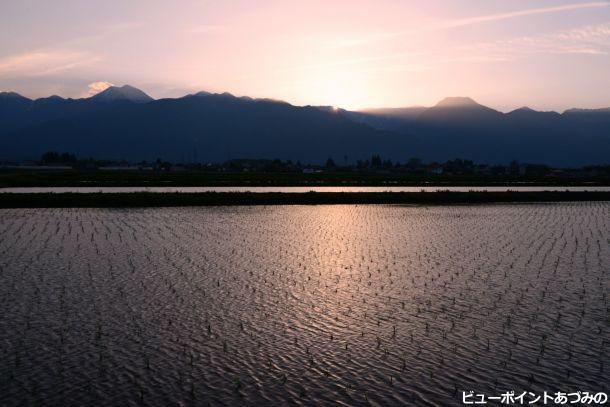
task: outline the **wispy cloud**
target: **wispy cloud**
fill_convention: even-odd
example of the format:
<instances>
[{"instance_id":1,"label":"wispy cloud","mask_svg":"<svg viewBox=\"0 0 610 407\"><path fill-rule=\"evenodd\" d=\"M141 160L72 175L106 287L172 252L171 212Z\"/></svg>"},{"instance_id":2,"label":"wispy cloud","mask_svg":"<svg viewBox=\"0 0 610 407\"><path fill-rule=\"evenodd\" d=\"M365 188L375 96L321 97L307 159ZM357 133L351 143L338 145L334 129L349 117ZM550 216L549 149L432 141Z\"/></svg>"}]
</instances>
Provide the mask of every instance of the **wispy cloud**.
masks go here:
<instances>
[{"instance_id":1,"label":"wispy cloud","mask_svg":"<svg viewBox=\"0 0 610 407\"><path fill-rule=\"evenodd\" d=\"M458 64L485 64L512 61L538 54L573 55L579 54L585 56L610 55L610 22L604 24L583 26L578 28L533 36L516 37L508 40L482 42L455 47L450 50L440 47L430 47L425 50L414 50L408 51L331 60L314 64L299 65L282 70L303 70L327 72L334 70L348 69L363 74L383 74L395 72L413 72L437 69L447 65Z\"/></svg>"},{"instance_id":2,"label":"wispy cloud","mask_svg":"<svg viewBox=\"0 0 610 407\"><path fill-rule=\"evenodd\" d=\"M54 50L44 51L39 51L27 52L10 56L0 59L0 77L31 77L51 75L67 71L80 66L89 65L99 61L100 57L87 52L67 51Z\"/></svg>"},{"instance_id":3,"label":"wispy cloud","mask_svg":"<svg viewBox=\"0 0 610 407\"><path fill-rule=\"evenodd\" d=\"M54 48L63 48L72 47L90 44L98 41L105 40L112 36L123 35L127 32L132 31L145 26L144 22L138 21L129 21L120 23L112 24L97 28L94 32L88 35L79 36L62 42L53 44L43 48L53 47Z\"/></svg>"},{"instance_id":4,"label":"wispy cloud","mask_svg":"<svg viewBox=\"0 0 610 407\"><path fill-rule=\"evenodd\" d=\"M68 40L48 45L37 49L0 58L0 77L35 77L56 75L80 67L93 65L103 59L99 54L82 50L90 47L91 44L142 26L143 22L131 21L102 27L96 32L87 36L81 36Z\"/></svg>"},{"instance_id":5,"label":"wispy cloud","mask_svg":"<svg viewBox=\"0 0 610 407\"><path fill-rule=\"evenodd\" d=\"M366 37L340 41L334 45L337 47L346 47L364 45L380 41L418 34L429 31L435 31L452 29L480 24L517 18L538 15L572 11L586 9L602 8L610 6L610 1L594 1L596 2L576 3L551 7L535 8L486 15L460 19L444 21L433 23L423 27L418 27L410 30L389 32L373 34Z\"/></svg>"},{"instance_id":6,"label":"wispy cloud","mask_svg":"<svg viewBox=\"0 0 610 407\"><path fill-rule=\"evenodd\" d=\"M99 82L94 82L89 84L88 86L88 90L85 95L85 97L90 97L95 95L107 89L112 86L114 86L112 83L104 81L97 81Z\"/></svg>"},{"instance_id":7,"label":"wispy cloud","mask_svg":"<svg viewBox=\"0 0 610 407\"><path fill-rule=\"evenodd\" d=\"M535 36L518 37L509 40L490 42L485 42L459 48L463 51L500 56L512 59L534 54L572 54L595 55L606 55L610 53L610 23L596 25L591 25L573 29Z\"/></svg>"},{"instance_id":8,"label":"wispy cloud","mask_svg":"<svg viewBox=\"0 0 610 407\"><path fill-rule=\"evenodd\" d=\"M597 2L593 2L569 4L552 7L528 9L496 14L456 20L448 22L439 26L439 28L452 28L465 26L483 23L503 20L542 14L556 13L561 12L585 9L608 7L610 4L608 1L599 1Z\"/></svg>"}]
</instances>

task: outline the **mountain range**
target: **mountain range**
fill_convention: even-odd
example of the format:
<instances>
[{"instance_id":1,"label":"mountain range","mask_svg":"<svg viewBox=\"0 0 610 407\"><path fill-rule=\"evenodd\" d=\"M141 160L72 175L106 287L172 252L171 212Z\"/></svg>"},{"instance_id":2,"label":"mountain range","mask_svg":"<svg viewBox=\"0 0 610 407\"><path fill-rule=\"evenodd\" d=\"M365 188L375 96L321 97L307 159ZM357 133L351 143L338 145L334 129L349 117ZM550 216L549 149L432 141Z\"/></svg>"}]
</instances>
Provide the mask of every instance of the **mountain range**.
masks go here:
<instances>
[{"instance_id":1,"label":"mountain range","mask_svg":"<svg viewBox=\"0 0 610 407\"><path fill-rule=\"evenodd\" d=\"M81 157L137 160L161 158L172 161L219 162L234 158L278 158L311 163L322 163L329 157L339 162L367 159L373 154L403 162L413 156L431 162L459 158L488 163L506 163L512 160L561 166L575 166L610 163L610 109L571 109L562 113L537 111L524 107L505 114L463 97L446 98L434 106L351 111L319 106L296 106L280 101L201 92L179 98L155 100L137 88L126 86L112 87L90 98L66 99L56 96L32 100L12 92L0 92L0 160L34 159L49 150L75 153Z\"/></svg>"}]
</instances>

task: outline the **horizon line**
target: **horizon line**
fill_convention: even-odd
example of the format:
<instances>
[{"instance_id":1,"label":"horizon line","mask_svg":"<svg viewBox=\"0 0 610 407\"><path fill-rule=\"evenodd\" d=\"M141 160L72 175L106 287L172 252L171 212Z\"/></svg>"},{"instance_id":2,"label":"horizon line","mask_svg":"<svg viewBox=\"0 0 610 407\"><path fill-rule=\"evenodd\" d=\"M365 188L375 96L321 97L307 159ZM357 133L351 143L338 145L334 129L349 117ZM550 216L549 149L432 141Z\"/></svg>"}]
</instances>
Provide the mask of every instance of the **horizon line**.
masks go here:
<instances>
[{"instance_id":1,"label":"horizon line","mask_svg":"<svg viewBox=\"0 0 610 407\"><path fill-rule=\"evenodd\" d=\"M562 114L572 110L577 110L590 111L610 109L610 105L590 108L582 108L573 106L562 111L556 110L537 110L524 105L506 110L496 108L477 102L475 99L468 96L445 96L433 105L422 105L416 104L393 106L386 105L378 107L371 107L373 106L351 109L345 108L340 106L319 104L298 104L282 99L270 97L256 97L245 95L236 95L228 91L220 92L215 92L203 90L185 94L181 96L156 98L150 95L138 87L126 83L122 85L112 85L96 93L87 95L79 98L66 97L56 94L36 98L28 97L17 91L11 90L0 91L0 94L15 94L32 101L57 97L63 100L83 100L90 99L102 93L111 88L121 88L128 87L133 88L142 92L151 98L151 102L162 100L176 100L191 96L196 96L201 93L205 94L200 96L215 95L217 96L226 95L239 99L250 99L258 101L274 101L280 103L285 103L295 107L322 107L354 112L366 113L375 110L406 109L424 108L428 109L436 106L447 99L455 98L468 99L478 105L492 109L505 114L518 110L527 109L537 112L544 113L555 113Z\"/></svg>"}]
</instances>

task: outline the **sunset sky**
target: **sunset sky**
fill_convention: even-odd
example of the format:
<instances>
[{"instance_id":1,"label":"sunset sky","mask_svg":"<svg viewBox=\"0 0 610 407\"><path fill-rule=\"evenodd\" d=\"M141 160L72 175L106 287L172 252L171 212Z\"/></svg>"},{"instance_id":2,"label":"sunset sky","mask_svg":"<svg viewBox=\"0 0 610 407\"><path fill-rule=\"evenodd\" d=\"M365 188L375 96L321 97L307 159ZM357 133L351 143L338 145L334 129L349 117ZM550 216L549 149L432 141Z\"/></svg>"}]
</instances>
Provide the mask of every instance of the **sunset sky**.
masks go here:
<instances>
[{"instance_id":1,"label":"sunset sky","mask_svg":"<svg viewBox=\"0 0 610 407\"><path fill-rule=\"evenodd\" d=\"M306 0L206 0L170 1L17 0L0 2L0 90L13 90L31 98L57 94L67 97L83 97L102 90L108 84L131 84L156 97L174 97L202 90L281 99L296 104L332 105L349 108L431 105L446 96L469 96L482 103L504 111L525 105L542 110L562 110L572 107L610 107L610 1L542 0Z\"/></svg>"}]
</instances>

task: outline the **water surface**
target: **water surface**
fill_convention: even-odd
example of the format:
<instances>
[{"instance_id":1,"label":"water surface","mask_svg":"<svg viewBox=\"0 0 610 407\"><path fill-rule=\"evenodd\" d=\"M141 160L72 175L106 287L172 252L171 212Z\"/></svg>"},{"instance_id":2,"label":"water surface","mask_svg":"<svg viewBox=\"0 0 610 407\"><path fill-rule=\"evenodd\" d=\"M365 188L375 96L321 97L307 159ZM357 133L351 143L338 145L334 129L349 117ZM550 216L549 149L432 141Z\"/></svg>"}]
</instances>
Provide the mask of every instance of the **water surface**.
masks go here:
<instances>
[{"instance_id":1,"label":"water surface","mask_svg":"<svg viewBox=\"0 0 610 407\"><path fill-rule=\"evenodd\" d=\"M292 193L321 192L417 192L424 191L428 192L447 191L463 192L474 191L502 192L509 191L529 192L550 191L569 191L573 192L592 191L610 191L610 186L595 186L590 186L469 186L417 186L413 187L397 186L346 186L342 187L326 186L282 187L270 186L264 187L244 186L238 187L234 186L218 187L30 187L0 188L0 193L112 193L146 192L163 193L172 193L176 192L185 193L218 192L247 192L264 193L275 192Z\"/></svg>"},{"instance_id":2,"label":"water surface","mask_svg":"<svg viewBox=\"0 0 610 407\"><path fill-rule=\"evenodd\" d=\"M445 406L460 405L462 390L472 390L490 395L508 391L609 391L610 202L519 205L419 207L353 205L134 209L0 209L0 395L4 406L41 405L154 405L386 405Z\"/></svg>"}]
</instances>

